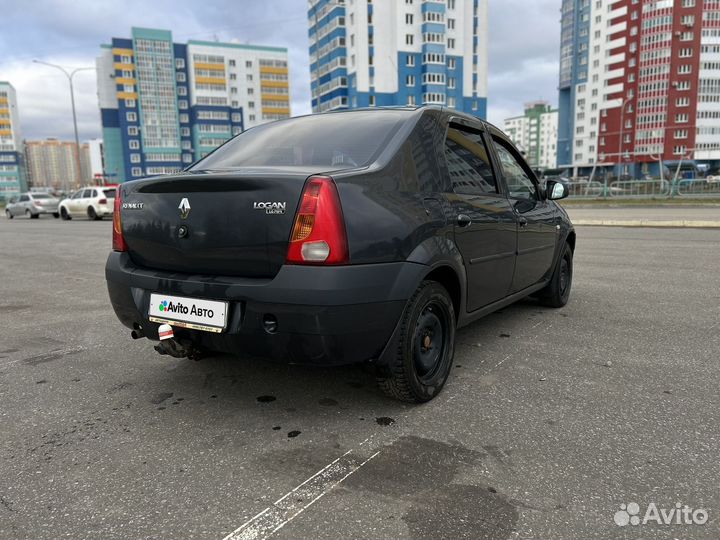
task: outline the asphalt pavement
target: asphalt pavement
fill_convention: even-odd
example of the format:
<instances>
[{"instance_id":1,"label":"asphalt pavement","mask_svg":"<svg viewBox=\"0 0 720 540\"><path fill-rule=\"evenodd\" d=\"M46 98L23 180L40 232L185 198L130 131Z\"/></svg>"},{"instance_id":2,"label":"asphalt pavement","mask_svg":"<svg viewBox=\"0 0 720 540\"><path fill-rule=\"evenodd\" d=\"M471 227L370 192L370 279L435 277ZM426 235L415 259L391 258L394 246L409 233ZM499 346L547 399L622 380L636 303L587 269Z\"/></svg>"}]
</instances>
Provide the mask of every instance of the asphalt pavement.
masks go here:
<instances>
[{"instance_id":1,"label":"asphalt pavement","mask_svg":"<svg viewBox=\"0 0 720 540\"><path fill-rule=\"evenodd\" d=\"M34 539L80 538L221 539L234 532L237 538L319 539L632 538L720 538L720 271L720 233L716 230L579 227L572 298L564 309L552 310L527 299L459 331L453 375L441 396L423 406L409 406L381 396L369 371L357 366L330 369L301 367L225 356L195 362L158 356L147 340L133 341L111 312L102 271L110 247L111 223L43 219L0 222L0 538ZM705 524L665 524L641 520L652 505L668 514L678 503L708 512ZM636 517L640 525L617 525Z\"/></svg>"}]
</instances>

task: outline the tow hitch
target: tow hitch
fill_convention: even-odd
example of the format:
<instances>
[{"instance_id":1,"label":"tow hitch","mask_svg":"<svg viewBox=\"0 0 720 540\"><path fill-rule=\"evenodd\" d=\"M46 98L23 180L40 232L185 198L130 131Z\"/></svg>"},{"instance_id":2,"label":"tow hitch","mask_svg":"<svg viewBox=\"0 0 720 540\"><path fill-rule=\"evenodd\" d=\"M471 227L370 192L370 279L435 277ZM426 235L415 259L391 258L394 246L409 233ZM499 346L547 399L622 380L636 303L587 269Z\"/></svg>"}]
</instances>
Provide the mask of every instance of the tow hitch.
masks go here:
<instances>
[{"instance_id":1,"label":"tow hitch","mask_svg":"<svg viewBox=\"0 0 720 540\"><path fill-rule=\"evenodd\" d=\"M199 360L204 356L202 351L189 344L185 345L174 338L174 332L171 326L167 324L163 324L158 329L158 335L161 341L153 347L160 355L168 355L177 358L186 358L194 360Z\"/></svg>"}]
</instances>

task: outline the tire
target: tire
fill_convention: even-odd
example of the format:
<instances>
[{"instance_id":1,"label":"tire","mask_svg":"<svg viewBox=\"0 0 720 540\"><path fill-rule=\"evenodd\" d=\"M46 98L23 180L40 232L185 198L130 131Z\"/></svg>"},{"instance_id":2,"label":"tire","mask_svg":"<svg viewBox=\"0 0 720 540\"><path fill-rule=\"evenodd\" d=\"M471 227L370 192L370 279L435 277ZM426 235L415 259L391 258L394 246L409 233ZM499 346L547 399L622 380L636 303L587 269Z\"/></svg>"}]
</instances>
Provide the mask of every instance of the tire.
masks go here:
<instances>
[{"instance_id":1,"label":"tire","mask_svg":"<svg viewBox=\"0 0 720 540\"><path fill-rule=\"evenodd\" d=\"M12 213L8 210L6 208L5 214L7 219L13 219L14 217Z\"/></svg>"},{"instance_id":2,"label":"tire","mask_svg":"<svg viewBox=\"0 0 720 540\"><path fill-rule=\"evenodd\" d=\"M92 220L97 220L101 219L97 214L95 210L92 206L89 206L87 210L87 214L89 219Z\"/></svg>"},{"instance_id":3,"label":"tire","mask_svg":"<svg viewBox=\"0 0 720 540\"><path fill-rule=\"evenodd\" d=\"M71 220L72 218L65 207L62 207L60 210L60 215L63 220Z\"/></svg>"},{"instance_id":4,"label":"tire","mask_svg":"<svg viewBox=\"0 0 720 540\"><path fill-rule=\"evenodd\" d=\"M560 308L568 304L572 284L573 266L573 254L571 246L566 243L563 251L555 269L549 284L537 294L541 303L546 306L556 308Z\"/></svg>"},{"instance_id":5,"label":"tire","mask_svg":"<svg viewBox=\"0 0 720 540\"><path fill-rule=\"evenodd\" d=\"M53 217L56 219L58 219L60 216L59 212L55 212L54 214L53 212Z\"/></svg>"},{"instance_id":6,"label":"tire","mask_svg":"<svg viewBox=\"0 0 720 540\"><path fill-rule=\"evenodd\" d=\"M39 214L33 214L28 208L25 212L25 216L30 219L37 219L39 218Z\"/></svg>"},{"instance_id":7,"label":"tire","mask_svg":"<svg viewBox=\"0 0 720 540\"><path fill-rule=\"evenodd\" d=\"M403 313L396 342L397 349L387 366L382 367L377 379L379 387L386 395L402 401L413 403L421 403L429 401L439 394L448 378L453 363L456 324L453 303L446 289L437 282L424 281L409 300Z\"/></svg>"}]
</instances>

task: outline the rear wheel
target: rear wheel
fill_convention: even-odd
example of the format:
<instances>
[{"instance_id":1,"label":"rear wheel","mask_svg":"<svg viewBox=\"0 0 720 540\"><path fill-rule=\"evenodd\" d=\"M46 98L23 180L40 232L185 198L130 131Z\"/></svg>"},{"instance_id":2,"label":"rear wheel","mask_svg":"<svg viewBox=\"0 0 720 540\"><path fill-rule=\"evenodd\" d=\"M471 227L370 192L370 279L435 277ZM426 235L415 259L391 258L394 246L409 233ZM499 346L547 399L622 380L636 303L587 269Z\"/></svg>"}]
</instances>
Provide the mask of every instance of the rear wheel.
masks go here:
<instances>
[{"instance_id":1,"label":"rear wheel","mask_svg":"<svg viewBox=\"0 0 720 540\"><path fill-rule=\"evenodd\" d=\"M60 211L60 215L63 220L70 220L72 219L67 210L65 207L62 207Z\"/></svg>"},{"instance_id":2,"label":"rear wheel","mask_svg":"<svg viewBox=\"0 0 720 540\"><path fill-rule=\"evenodd\" d=\"M564 249L558 262L550 282L545 288L538 293L541 303L549 307L559 308L565 306L569 299L571 289L573 272L573 254L571 246L566 243Z\"/></svg>"},{"instance_id":3,"label":"rear wheel","mask_svg":"<svg viewBox=\"0 0 720 540\"><path fill-rule=\"evenodd\" d=\"M97 220L101 219L97 214L95 210L91 205L87 210L87 214L89 219L92 220Z\"/></svg>"},{"instance_id":4,"label":"rear wheel","mask_svg":"<svg viewBox=\"0 0 720 540\"><path fill-rule=\"evenodd\" d=\"M61 216L60 215L58 212L54 212L53 215L54 218L57 219Z\"/></svg>"},{"instance_id":5,"label":"rear wheel","mask_svg":"<svg viewBox=\"0 0 720 540\"><path fill-rule=\"evenodd\" d=\"M424 281L408 302L403 314L396 345L397 349L389 364L378 377L379 388L389 396L406 402L419 403L429 401L441 391L448 377L452 364L454 352L455 327L456 323L452 301L446 289L437 282Z\"/></svg>"},{"instance_id":6,"label":"rear wheel","mask_svg":"<svg viewBox=\"0 0 720 540\"><path fill-rule=\"evenodd\" d=\"M39 214L34 214L28 209L26 209L25 214L26 217L32 219L37 219L39 216Z\"/></svg>"},{"instance_id":7,"label":"rear wheel","mask_svg":"<svg viewBox=\"0 0 720 540\"><path fill-rule=\"evenodd\" d=\"M9 219L13 219L14 216L13 215L10 211L6 209L5 213L8 220Z\"/></svg>"}]
</instances>

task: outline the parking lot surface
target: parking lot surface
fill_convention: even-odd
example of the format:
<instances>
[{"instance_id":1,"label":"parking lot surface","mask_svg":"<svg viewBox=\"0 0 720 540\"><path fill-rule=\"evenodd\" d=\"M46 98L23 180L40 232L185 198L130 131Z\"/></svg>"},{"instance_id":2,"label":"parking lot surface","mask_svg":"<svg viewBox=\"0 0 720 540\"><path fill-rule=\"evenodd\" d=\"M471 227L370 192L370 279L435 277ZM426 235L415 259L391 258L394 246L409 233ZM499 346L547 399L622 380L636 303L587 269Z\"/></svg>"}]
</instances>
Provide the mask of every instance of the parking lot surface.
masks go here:
<instances>
[{"instance_id":1,"label":"parking lot surface","mask_svg":"<svg viewBox=\"0 0 720 540\"><path fill-rule=\"evenodd\" d=\"M110 244L110 222L0 219L0 538L152 538L221 539L232 532L243 538L428 538L720 538L720 271L720 232L708 230L578 228L573 293L568 307L553 311L527 299L459 331L453 374L441 396L424 406L410 406L387 399L376 390L371 372L357 366L329 369L284 365L251 358L218 357L196 362L159 356L147 340L133 341L111 312L102 271ZM677 503L708 511L705 525L643 523L619 527L613 517L630 502L671 510Z\"/></svg>"}]
</instances>

